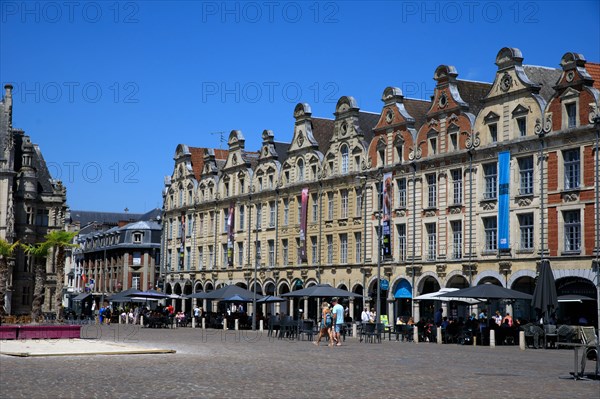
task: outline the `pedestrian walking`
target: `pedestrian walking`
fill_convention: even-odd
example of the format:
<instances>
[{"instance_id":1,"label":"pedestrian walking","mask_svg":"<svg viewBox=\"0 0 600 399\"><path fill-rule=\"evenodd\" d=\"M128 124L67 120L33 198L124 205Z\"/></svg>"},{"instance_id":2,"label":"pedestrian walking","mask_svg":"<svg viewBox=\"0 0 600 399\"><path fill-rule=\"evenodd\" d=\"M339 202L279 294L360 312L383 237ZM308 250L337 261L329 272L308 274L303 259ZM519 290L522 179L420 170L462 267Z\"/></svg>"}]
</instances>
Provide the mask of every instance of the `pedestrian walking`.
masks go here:
<instances>
[{"instance_id":1,"label":"pedestrian walking","mask_svg":"<svg viewBox=\"0 0 600 399\"><path fill-rule=\"evenodd\" d=\"M323 302L322 307L322 314L321 321L319 327L319 333L317 337L317 340L312 342L317 346L319 346L321 338L325 336L329 337L329 346L333 346L333 339L332 330L333 318L327 302Z\"/></svg>"},{"instance_id":2,"label":"pedestrian walking","mask_svg":"<svg viewBox=\"0 0 600 399\"><path fill-rule=\"evenodd\" d=\"M332 298L332 304L334 304L332 311L333 315L333 336L337 346L341 346L340 337L344 322L344 309L342 305L338 303L338 298Z\"/></svg>"}]
</instances>

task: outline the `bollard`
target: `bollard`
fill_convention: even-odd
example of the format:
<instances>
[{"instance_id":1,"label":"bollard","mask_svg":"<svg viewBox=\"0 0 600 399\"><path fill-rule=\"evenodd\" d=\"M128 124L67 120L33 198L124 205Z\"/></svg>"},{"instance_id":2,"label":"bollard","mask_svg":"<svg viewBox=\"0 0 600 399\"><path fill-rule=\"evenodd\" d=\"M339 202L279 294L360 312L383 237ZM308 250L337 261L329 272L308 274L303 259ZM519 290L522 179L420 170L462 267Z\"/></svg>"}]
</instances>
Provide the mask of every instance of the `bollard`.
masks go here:
<instances>
[{"instance_id":1,"label":"bollard","mask_svg":"<svg viewBox=\"0 0 600 399\"><path fill-rule=\"evenodd\" d=\"M118 318L118 323L119 325L122 324L122 318L120 314Z\"/></svg>"},{"instance_id":2,"label":"bollard","mask_svg":"<svg viewBox=\"0 0 600 399\"><path fill-rule=\"evenodd\" d=\"M202 318L202 329L205 330L206 328L206 319L204 318Z\"/></svg>"},{"instance_id":3,"label":"bollard","mask_svg":"<svg viewBox=\"0 0 600 399\"><path fill-rule=\"evenodd\" d=\"M436 330L437 336L436 335L437 340L437 344L442 344L442 332L440 327L439 326Z\"/></svg>"},{"instance_id":4,"label":"bollard","mask_svg":"<svg viewBox=\"0 0 600 399\"><path fill-rule=\"evenodd\" d=\"M239 319L235 319L234 324L234 330L237 331L239 326Z\"/></svg>"},{"instance_id":5,"label":"bollard","mask_svg":"<svg viewBox=\"0 0 600 399\"><path fill-rule=\"evenodd\" d=\"M129 324L129 313L127 313L126 316L126 324Z\"/></svg>"},{"instance_id":6,"label":"bollard","mask_svg":"<svg viewBox=\"0 0 600 399\"><path fill-rule=\"evenodd\" d=\"M223 320L223 330L227 330L227 320L225 317Z\"/></svg>"},{"instance_id":7,"label":"bollard","mask_svg":"<svg viewBox=\"0 0 600 399\"><path fill-rule=\"evenodd\" d=\"M259 320L259 331L262 332L263 332L264 328L263 324L264 322L263 320Z\"/></svg>"},{"instance_id":8,"label":"bollard","mask_svg":"<svg viewBox=\"0 0 600 399\"><path fill-rule=\"evenodd\" d=\"M144 317L142 314L140 317L140 327L143 328L144 326L144 321L143 323Z\"/></svg>"},{"instance_id":9,"label":"bollard","mask_svg":"<svg viewBox=\"0 0 600 399\"><path fill-rule=\"evenodd\" d=\"M473 346L477 346L477 336L473 336Z\"/></svg>"},{"instance_id":10,"label":"bollard","mask_svg":"<svg viewBox=\"0 0 600 399\"><path fill-rule=\"evenodd\" d=\"M490 348L494 348L495 346L495 330L491 329L490 332Z\"/></svg>"},{"instance_id":11,"label":"bollard","mask_svg":"<svg viewBox=\"0 0 600 399\"><path fill-rule=\"evenodd\" d=\"M357 325L355 324L353 324L352 329L352 337L357 338L358 335L357 330Z\"/></svg>"},{"instance_id":12,"label":"bollard","mask_svg":"<svg viewBox=\"0 0 600 399\"><path fill-rule=\"evenodd\" d=\"M195 329L196 327L196 321L194 317L192 317L192 328Z\"/></svg>"},{"instance_id":13,"label":"bollard","mask_svg":"<svg viewBox=\"0 0 600 399\"><path fill-rule=\"evenodd\" d=\"M525 344L525 333L524 331L520 331L519 334L519 344L520 350L525 350L526 345Z\"/></svg>"},{"instance_id":14,"label":"bollard","mask_svg":"<svg viewBox=\"0 0 600 399\"><path fill-rule=\"evenodd\" d=\"M413 328L413 341L414 343L418 343L419 342L419 338L418 329L415 325Z\"/></svg>"}]
</instances>

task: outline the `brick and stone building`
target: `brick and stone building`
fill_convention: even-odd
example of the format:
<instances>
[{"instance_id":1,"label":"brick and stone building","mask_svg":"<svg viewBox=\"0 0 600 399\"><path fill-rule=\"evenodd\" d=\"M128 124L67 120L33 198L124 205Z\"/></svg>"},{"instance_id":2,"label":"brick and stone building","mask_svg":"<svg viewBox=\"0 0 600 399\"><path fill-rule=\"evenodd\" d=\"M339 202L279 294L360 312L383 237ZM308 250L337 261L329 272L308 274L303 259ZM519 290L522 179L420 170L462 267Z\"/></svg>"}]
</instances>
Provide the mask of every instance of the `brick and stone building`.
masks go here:
<instances>
[{"instance_id":1,"label":"brick and stone building","mask_svg":"<svg viewBox=\"0 0 600 399\"><path fill-rule=\"evenodd\" d=\"M294 108L294 133L291 143L277 143L274 132L264 130L262 146L255 152L247 150L241 131L231 131L226 151L178 145L173 174L165 180L162 254L165 291L180 294L212 290L226 284L236 284L266 294L278 295L321 282L362 294L372 308L376 297L378 254L381 248L381 310L390 317L412 314L416 317L432 317L433 303L413 303L412 297L447 287L460 288L489 282L532 294L540 261L549 261L554 271L559 295L576 293L596 298L594 264L596 246L595 143L600 101L600 65L587 62L581 54L565 53L558 68L525 65L519 49L501 48L496 59L497 71L489 83L461 80L455 67L441 64L434 72L436 87L430 102L405 98L399 88L389 87L383 91L381 112L362 112L353 97L340 97L332 119L313 117L309 104L301 103ZM581 314L594 321L596 307L590 304L562 305L559 316L573 323ZM278 304L272 311L315 315L315 303L303 299ZM512 310L518 317L534 317L529 304L516 302ZM350 313L358 317L364 300L349 301ZM191 302L179 301L176 306L190 310ZM456 315L465 310L451 307L446 314Z\"/></svg>"}]
</instances>

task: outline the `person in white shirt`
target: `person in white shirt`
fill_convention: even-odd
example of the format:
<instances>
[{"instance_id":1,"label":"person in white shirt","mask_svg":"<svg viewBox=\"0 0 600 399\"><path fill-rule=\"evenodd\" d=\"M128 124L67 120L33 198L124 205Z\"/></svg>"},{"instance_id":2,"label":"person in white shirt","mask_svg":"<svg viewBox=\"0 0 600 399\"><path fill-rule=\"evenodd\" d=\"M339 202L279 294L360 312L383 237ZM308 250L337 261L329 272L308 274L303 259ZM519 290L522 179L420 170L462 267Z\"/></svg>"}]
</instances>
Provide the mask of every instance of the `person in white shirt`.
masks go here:
<instances>
[{"instance_id":1,"label":"person in white shirt","mask_svg":"<svg viewBox=\"0 0 600 399\"><path fill-rule=\"evenodd\" d=\"M368 309L368 308L365 307L362 312L361 315L361 321L364 323L368 323L370 319L370 313Z\"/></svg>"}]
</instances>

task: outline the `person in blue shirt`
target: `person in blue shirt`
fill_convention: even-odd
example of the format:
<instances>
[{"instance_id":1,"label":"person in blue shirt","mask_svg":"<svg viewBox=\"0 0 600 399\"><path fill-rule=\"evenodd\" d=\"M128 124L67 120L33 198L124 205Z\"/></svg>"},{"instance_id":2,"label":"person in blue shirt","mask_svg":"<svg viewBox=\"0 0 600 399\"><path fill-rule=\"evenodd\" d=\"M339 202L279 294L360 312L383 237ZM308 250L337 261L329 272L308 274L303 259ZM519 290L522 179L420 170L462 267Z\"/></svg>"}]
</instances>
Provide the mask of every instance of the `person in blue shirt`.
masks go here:
<instances>
[{"instance_id":1,"label":"person in blue shirt","mask_svg":"<svg viewBox=\"0 0 600 399\"><path fill-rule=\"evenodd\" d=\"M332 298L332 304L334 305L332 310L334 321L333 336L337 346L341 346L340 336L344 321L344 309L342 305L338 303L338 298Z\"/></svg>"}]
</instances>

